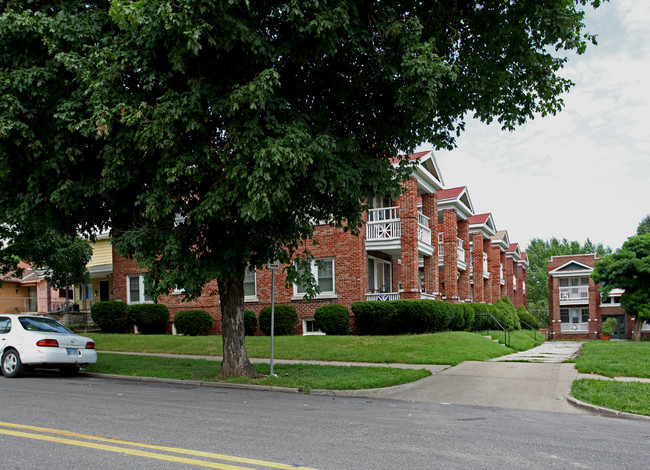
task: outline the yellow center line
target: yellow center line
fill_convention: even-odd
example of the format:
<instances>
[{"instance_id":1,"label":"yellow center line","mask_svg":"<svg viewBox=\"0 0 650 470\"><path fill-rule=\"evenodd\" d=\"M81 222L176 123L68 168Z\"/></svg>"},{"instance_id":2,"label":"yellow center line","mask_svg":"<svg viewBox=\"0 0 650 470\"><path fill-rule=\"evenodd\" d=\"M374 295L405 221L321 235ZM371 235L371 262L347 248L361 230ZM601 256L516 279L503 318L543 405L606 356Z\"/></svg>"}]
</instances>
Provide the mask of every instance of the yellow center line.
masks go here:
<instances>
[{"instance_id":1,"label":"yellow center line","mask_svg":"<svg viewBox=\"0 0 650 470\"><path fill-rule=\"evenodd\" d=\"M103 437L48 428L10 423L0 422L0 427L20 429L91 440L161 451L228 461L240 464L246 464L286 470L317 470L307 467L301 467L253 459L243 458L221 454L171 447ZM226 470L237 470L248 469L248 467L243 467L214 463L201 460L170 456L132 449L80 441L76 440L0 429L0 434L10 435L65 444L133 455L193 465Z\"/></svg>"}]
</instances>

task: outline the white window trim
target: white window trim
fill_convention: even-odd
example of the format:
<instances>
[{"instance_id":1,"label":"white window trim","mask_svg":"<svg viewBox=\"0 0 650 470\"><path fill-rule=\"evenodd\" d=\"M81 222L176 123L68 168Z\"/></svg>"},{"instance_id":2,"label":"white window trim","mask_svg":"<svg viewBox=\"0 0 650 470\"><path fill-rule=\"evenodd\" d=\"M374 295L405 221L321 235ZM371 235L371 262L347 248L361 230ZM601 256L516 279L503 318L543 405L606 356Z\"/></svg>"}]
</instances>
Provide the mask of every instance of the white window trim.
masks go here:
<instances>
[{"instance_id":1,"label":"white window trim","mask_svg":"<svg viewBox=\"0 0 650 470\"><path fill-rule=\"evenodd\" d=\"M258 302L259 300L257 294L257 273L255 268L253 266L252 271L254 278L254 280L253 285L254 283L255 294L253 295L245 295L244 298L244 302ZM249 268L248 266L247 269Z\"/></svg>"},{"instance_id":2,"label":"white window trim","mask_svg":"<svg viewBox=\"0 0 650 470\"><path fill-rule=\"evenodd\" d=\"M127 304L135 304L154 303L153 300L144 300L144 295L145 290L144 281L144 274L135 274L133 275L127 275L126 280L127 300ZM131 300L130 279L138 276L139 280L139 290L140 298L136 301Z\"/></svg>"},{"instance_id":3,"label":"white window trim","mask_svg":"<svg viewBox=\"0 0 650 470\"><path fill-rule=\"evenodd\" d=\"M393 274L393 270L392 261L388 261L384 259L372 256L368 256L368 260L372 259L375 264L374 282L375 286L377 286L377 270L378 266L376 265L382 264L382 272L384 268L383 264L384 265L388 265L390 272L390 283L391 290L385 293L392 293ZM379 293L379 288L377 287L373 287L370 293ZM383 277L383 272L382 275ZM369 276L370 278L370 273Z\"/></svg>"},{"instance_id":4,"label":"white window trim","mask_svg":"<svg viewBox=\"0 0 650 470\"><path fill-rule=\"evenodd\" d=\"M316 263L318 261L324 261L331 260L332 264L332 291L325 291L314 296L313 299L334 299L338 298L336 291L336 282L335 257L324 257L311 260L310 265L312 274L318 283L318 267ZM293 287L293 295L291 298L292 301L304 300L306 293L298 293L298 286L294 282Z\"/></svg>"},{"instance_id":5,"label":"white window trim","mask_svg":"<svg viewBox=\"0 0 650 470\"><path fill-rule=\"evenodd\" d=\"M326 335L325 333L319 330L314 332L307 332L307 326L306 328L307 321L314 321L313 317L308 319L302 319L302 326L303 336L322 336Z\"/></svg>"}]
</instances>

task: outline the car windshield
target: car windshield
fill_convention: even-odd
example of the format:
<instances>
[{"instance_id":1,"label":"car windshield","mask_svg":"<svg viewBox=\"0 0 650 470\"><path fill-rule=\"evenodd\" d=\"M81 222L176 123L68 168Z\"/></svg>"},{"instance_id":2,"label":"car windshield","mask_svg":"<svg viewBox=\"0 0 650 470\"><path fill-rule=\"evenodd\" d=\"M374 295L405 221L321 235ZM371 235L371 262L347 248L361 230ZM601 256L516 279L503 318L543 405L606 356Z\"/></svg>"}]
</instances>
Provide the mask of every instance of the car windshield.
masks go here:
<instances>
[{"instance_id":1,"label":"car windshield","mask_svg":"<svg viewBox=\"0 0 650 470\"><path fill-rule=\"evenodd\" d=\"M73 334L72 331L56 321L48 318L38 317L19 317L20 323L25 330L29 331L62 333L67 334Z\"/></svg>"}]
</instances>

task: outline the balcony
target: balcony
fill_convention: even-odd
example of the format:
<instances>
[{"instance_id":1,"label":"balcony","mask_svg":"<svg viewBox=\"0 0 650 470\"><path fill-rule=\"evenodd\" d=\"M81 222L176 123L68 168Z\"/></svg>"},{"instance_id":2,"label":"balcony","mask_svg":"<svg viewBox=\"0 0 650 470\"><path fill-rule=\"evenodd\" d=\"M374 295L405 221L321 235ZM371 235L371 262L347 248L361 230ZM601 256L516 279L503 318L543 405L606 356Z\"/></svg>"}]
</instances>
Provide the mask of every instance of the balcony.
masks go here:
<instances>
[{"instance_id":1,"label":"balcony","mask_svg":"<svg viewBox=\"0 0 650 470\"><path fill-rule=\"evenodd\" d=\"M386 207L388 208L372 209L368 211L368 221L366 225L366 246L368 250L377 250L386 252L395 256L399 256L401 251L401 240L402 232L401 228L400 207ZM419 252L425 255L432 256L434 249L431 243L431 238L430 219L422 214L418 212L418 225L417 229L418 245Z\"/></svg>"},{"instance_id":2,"label":"balcony","mask_svg":"<svg viewBox=\"0 0 650 470\"><path fill-rule=\"evenodd\" d=\"M457 269L463 271L467 270L467 264L465 256L465 251L463 247L463 239L457 238L456 246L457 256ZM445 256L444 241L442 234L439 234L438 249L439 247L439 266L444 266L445 264L444 260Z\"/></svg>"},{"instance_id":3,"label":"balcony","mask_svg":"<svg viewBox=\"0 0 650 470\"><path fill-rule=\"evenodd\" d=\"M366 301L379 301L400 300L400 292L391 292L389 293L366 293Z\"/></svg>"},{"instance_id":4,"label":"balcony","mask_svg":"<svg viewBox=\"0 0 650 470\"><path fill-rule=\"evenodd\" d=\"M589 286L576 286L574 287L560 287L559 291L560 305L581 304L588 303L589 299Z\"/></svg>"},{"instance_id":5,"label":"balcony","mask_svg":"<svg viewBox=\"0 0 650 470\"><path fill-rule=\"evenodd\" d=\"M573 323L565 322L561 322L561 333L588 333L589 329L589 325L587 322Z\"/></svg>"}]
</instances>

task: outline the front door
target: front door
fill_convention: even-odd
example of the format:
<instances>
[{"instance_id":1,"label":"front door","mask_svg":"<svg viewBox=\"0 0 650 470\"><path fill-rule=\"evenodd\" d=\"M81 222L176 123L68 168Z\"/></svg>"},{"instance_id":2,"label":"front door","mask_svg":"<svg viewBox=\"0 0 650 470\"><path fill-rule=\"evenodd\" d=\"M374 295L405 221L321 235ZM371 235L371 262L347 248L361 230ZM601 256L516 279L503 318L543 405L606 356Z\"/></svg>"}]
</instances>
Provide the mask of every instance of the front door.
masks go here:
<instances>
[{"instance_id":1,"label":"front door","mask_svg":"<svg viewBox=\"0 0 650 470\"><path fill-rule=\"evenodd\" d=\"M100 295L100 301L106 301L110 300L109 281L100 281L99 283Z\"/></svg>"},{"instance_id":2,"label":"front door","mask_svg":"<svg viewBox=\"0 0 650 470\"><path fill-rule=\"evenodd\" d=\"M626 339L625 332L626 334L625 327L625 315L611 315L609 316L603 316L601 321L605 321L609 318L613 318L616 320L617 324L613 334L611 335L611 339Z\"/></svg>"}]
</instances>

